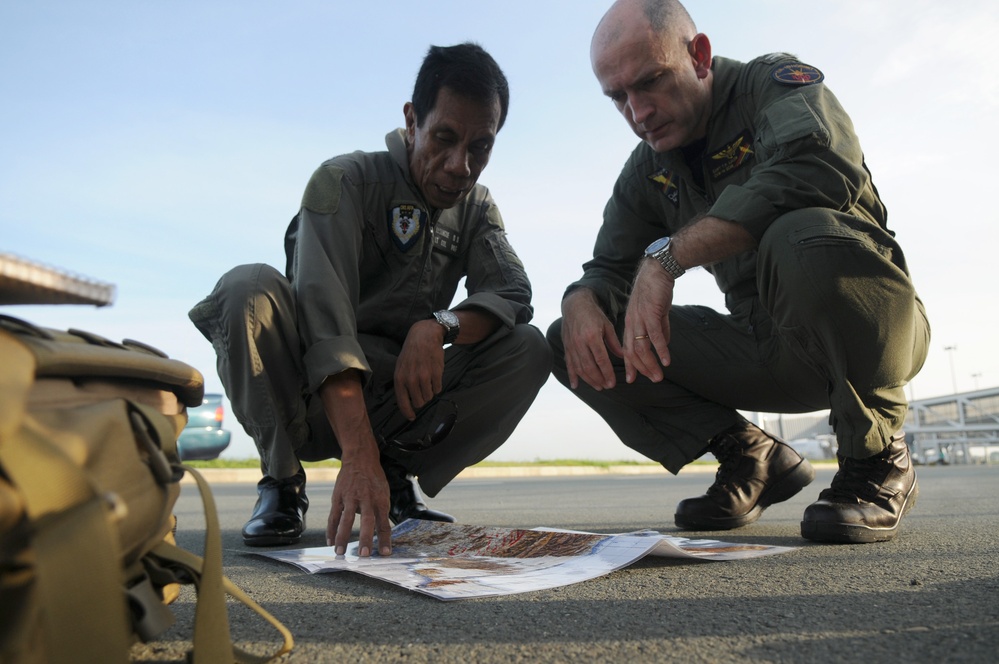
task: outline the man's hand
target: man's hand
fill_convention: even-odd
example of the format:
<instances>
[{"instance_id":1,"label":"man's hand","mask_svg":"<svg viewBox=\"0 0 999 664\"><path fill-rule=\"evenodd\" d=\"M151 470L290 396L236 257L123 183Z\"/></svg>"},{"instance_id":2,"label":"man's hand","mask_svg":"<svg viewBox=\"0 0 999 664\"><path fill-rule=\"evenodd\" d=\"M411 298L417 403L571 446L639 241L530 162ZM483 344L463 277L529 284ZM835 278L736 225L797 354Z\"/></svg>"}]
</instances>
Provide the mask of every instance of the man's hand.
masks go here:
<instances>
[{"instance_id":1,"label":"man's hand","mask_svg":"<svg viewBox=\"0 0 999 664\"><path fill-rule=\"evenodd\" d=\"M562 303L563 324L562 329L562 338L565 350L565 358L570 388L577 389L580 378L595 390L612 389L616 384L616 378L608 351L622 357L622 348L616 336L613 325L601 309L592 291L581 287L566 296Z\"/></svg>"},{"instance_id":2,"label":"man's hand","mask_svg":"<svg viewBox=\"0 0 999 664\"><path fill-rule=\"evenodd\" d=\"M416 418L416 411L428 403L441 392L444 367L444 353L443 346L444 328L434 320L426 320L415 323L409 330L397 362L394 377L395 393L400 412L411 421Z\"/></svg>"},{"instance_id":3,"label":"man's hand","mask_svg":"<svg viewBox=\"0 0 999 664\"><path fill-rule=\"evenodd\" d=\"M389 489L380 461L380 452L366 411L360 374L355 370L349 370L326 378L319 391L327 417L342 451L341 459L342 463L334 488L326 531L328 545L333 545L338 556L346 552L356 514L360 514L359 552L362 557L370 555L373 545L373 536L377 534L380 555L391 555L391 527L388 516L389 506Z\"/></svg>"},{"instance_id":4,"label":"man's hand","mask_svg":"<svg viewBox=\"0 0 999 664\"><path fill-rule=\"evenodd\" d=\"M674 279L655 260L645 259L641 264L633 286L625 318L625 328L623 338L626 381L632 384L639 373L656 383L663 379L662 366L668 366L670 362L668 346L670 339L669 313L673 299Z\"/></svg>"},{"instance_id":5,"label":"man's hand","mask_svg":"<svg viewBox=\"0 0 999 664\"><path fill-rule=\"evenodd\" d=\"M371 554L374 533L378 533L379 555L391 555L391 526L388 518L389 502L389 489L376 447L373 453L366 450L354 456L343 455L342 464L335 483L327 526L327 542L333 544L337 555L343 555L349 542L356 514L360 514L359 556L365 557Z\"/></svg>"}]
</instances>

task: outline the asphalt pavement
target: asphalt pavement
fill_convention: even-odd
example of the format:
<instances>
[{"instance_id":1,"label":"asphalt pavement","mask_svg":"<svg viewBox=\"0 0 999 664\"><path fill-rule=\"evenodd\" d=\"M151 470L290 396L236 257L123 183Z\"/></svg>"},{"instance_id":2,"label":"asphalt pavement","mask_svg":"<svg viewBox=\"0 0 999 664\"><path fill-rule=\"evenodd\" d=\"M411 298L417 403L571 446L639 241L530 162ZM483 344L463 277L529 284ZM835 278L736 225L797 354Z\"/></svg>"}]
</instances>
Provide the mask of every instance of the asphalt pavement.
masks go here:
<instances>
[{"instance_id":1,"label":"asphalt pavement","mask_svg":"<svg viewBox=\"0 0 999 664\"><path fill-rule=\"evenodd\" d=\"M515 527L550 526L610 534L650 528L666 534L799 547L790 553L736 562L708 563L649 558L597 579L555 589L500 597L444 602L353 573L309 575L292 566L251 555L238 533L256 498L253 482L212 482L223 531L225 571L229 578L283 622L293 632L297 647L280 662L562 662L566 661L765 662L996 662L999 648L999 466L920 467L920 497L893 542L861 545L819 545L799 538L800 513L831 480L833 468L820 468L815 482L792 500L769 508L756 524L730 532L682 533L672 523L673 508L680 499L702 493L712 479L711 474L685 471L675 478L666 474L458 478L431 502L433 507L456 515L461 523ZM195 596L187 587L173 608L179 623L155 643L135 646L134 661L182 661L190 639ZM262 655L278 642L269 627L239 605L229 604L233 638L240 647ZM203 523L196 491L186 484L176 510L180 545L200 553ZM310 478L310 526L300 546L325 546L324 526L332 482Z\"/></svg>"}]
</instances>

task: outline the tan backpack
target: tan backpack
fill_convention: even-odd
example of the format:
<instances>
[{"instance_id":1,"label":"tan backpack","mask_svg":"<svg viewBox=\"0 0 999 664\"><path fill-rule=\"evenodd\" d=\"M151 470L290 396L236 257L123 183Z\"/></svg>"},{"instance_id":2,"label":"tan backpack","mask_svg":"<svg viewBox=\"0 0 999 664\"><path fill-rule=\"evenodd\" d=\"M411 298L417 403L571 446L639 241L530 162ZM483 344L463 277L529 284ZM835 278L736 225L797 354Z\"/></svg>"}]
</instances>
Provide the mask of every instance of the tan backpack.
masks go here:
<instances>
[{"instance_id":1,"label":"tan backpack","mask_svg":"<svg viewBox=\"0 0 999 664\"><path fill-rule=\"evenodd\" d=\"M0 316L0 662L97 663L126 662L134 639L154 640L174 622L168 604L178 596L178 583L194 583L197 593L192 656L193 662L265 662L292 649L289 631L223 576L220 532L211 490L198 472L180 463L175 442L187 419L185 407L201 404L204 383L200 372L143 344L129 340L119 343L79 331L62 332L35 326L12 317ZM255 611L279 631L283 643L271 656L255 657L232 646L225 597L227 593ZM195 478L204 502L206 530L203 559L175 546L173 509L180 492L179 481L186 471Z\"/></svg>"}]
</instances>

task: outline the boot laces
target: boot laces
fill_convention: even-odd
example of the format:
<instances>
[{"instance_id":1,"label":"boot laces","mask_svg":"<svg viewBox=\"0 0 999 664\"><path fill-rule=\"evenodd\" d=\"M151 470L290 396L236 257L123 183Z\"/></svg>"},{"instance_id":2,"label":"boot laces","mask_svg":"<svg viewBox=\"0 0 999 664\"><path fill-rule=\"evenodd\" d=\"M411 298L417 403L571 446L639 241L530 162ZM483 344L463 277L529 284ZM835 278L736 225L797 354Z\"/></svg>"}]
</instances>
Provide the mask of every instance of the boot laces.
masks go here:
<instances>
[{"instance_id":1,"label":"boot laces","mask_svg":"<svg viewBox=\"0 0 999 664\"><path fill-rule=\"evenodd\" d=\"M708 493L716 492L724 489L733 477L738 466L737 461L741 447L738 441L730 437L726 436L713 442L709 449L719 462L719 467L716 473L715 482L708 489Z\"/></svg>"},{"instance_id":2,"label":"boot laces","mask_svg":"<svg viewBox=\"0 0 999 664\"><path fill-rule=\"evenodd\" d=\"M830 488L822 493L828 493L828 498L834 498L840 501L844 499L857 499L870 500L877 495L880 485L876 478L884 476L884 459L880 455L866 459L840 458L840 468L832 480Z\"/></svg>"}]
</instances>

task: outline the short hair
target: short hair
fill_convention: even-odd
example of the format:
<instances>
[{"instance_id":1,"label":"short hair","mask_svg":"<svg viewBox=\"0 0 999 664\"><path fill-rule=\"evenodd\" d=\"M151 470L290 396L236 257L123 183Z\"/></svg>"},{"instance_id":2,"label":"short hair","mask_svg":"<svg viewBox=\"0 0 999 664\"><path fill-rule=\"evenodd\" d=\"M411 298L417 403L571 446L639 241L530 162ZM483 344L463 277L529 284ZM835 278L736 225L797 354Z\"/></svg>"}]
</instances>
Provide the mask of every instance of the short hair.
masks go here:
<instances>
[{"instance_id":1,"label":"short hair","mask_svg":"<svg viewBox=\"0 0 999 664\"><path fill-rule=\"evenodd\" d=\"M468 42L448 47L430 46L416 79L412 100L418 127L435 106L440 88L446 87L454 92L471 100L488 104L498 97L501 109L497 130L502 127L506 119L509 103L509 87L506 77L494 59L478 44Z\"/></svg>"},{"instance_id":2,"label":"short hair","mask_svg":"<svg viewBox=\"0 0 999 664\"><path fill-rule=\"evenodd\" d=\"M686 8L678 0L644 0L642 9L654 33L659 35L666 36L671 32L685 38L684 33L689 32L692 37L696 32L696 27Z\"/></svg>"}]
</instances>

